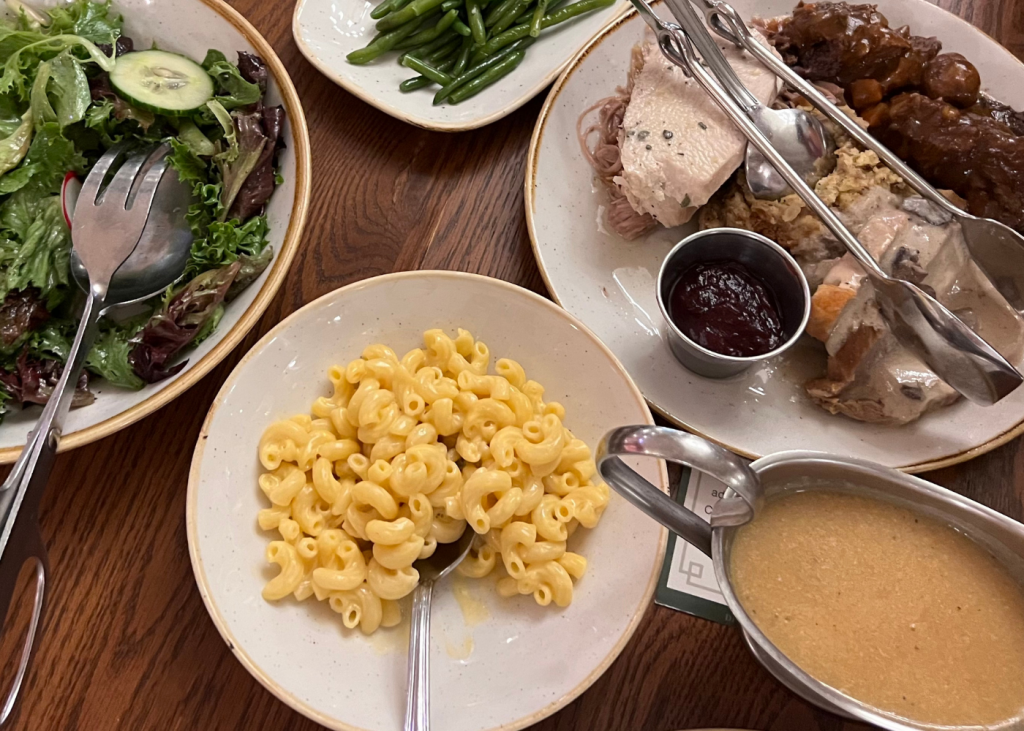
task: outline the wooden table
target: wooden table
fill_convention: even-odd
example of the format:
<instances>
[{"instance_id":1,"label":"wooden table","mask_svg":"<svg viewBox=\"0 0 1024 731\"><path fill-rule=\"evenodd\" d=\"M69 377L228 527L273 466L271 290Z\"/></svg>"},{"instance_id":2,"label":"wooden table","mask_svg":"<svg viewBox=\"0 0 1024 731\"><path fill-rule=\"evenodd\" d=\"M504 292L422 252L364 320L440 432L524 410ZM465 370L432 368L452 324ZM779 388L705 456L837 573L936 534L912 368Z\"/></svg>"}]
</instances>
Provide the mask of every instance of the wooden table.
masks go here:
<instances>
[{"instance_id":1,"label":"wooden table","mask_svg":"<svg viewBox=\"0 0 1024 731\"><path fill-rule=\"evenodd\" d=\"M546 293L526 233L521 194L526 152L543 94L504 120L477 131L452 135L426 132L397 121L354 98L318 74L300 54L291 37L291 2L236 0L232 3L268 38L290 70L307 113L314 158L312 204L304 241L282 290L257 327L226 361L186 394L156 414L114 436L60 458L42 507L42 531L50 552L52 584L42 640L11 727L38 731L131 729L239 730L320 728L268 694L233 657L207 615L193 580L184 527L187 472L201 422L219 387L241 356L275 323L305 303L336 288L370 276L420 268L456 269L494 276ZM721 726L792 731L853 727L794 698L752 659L735 630L652 605L627 649L585 695L534 729L653 730ZM929 478L1020 520L1024 517L1024 441L1018 439L973 462L932 474ZM939 4L971 21L1024 58L1024 0L942 0ZM7 651L7 673L15 661Z\"/></svg>"}]
</instances>

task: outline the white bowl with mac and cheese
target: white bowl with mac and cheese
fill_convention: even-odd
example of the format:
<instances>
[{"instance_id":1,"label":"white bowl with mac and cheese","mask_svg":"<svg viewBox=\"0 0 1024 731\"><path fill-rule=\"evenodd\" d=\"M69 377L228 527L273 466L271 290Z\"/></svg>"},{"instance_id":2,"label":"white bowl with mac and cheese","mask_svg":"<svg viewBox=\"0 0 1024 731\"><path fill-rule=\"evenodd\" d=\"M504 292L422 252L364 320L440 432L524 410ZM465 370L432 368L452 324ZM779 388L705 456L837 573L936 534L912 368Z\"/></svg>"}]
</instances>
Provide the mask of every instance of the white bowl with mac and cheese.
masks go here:
<instances>
[{"instance_id":1,"label":"white bowl with mac and cheese","mask_svg":"<svg viewBox=\"0 0 1024 731\"><path fill-rule=\"evenodd\" d=\"M664 553L665 533L594 480L588 452L608 429L626 424L653 423L645 401L619 363L593 334L550 301L499 280L451 272L413 272L373 278L330 293L293 314L264 337L230 375L209 413L193 458L187 505L188 539L197 582L214 623L242 663L272 693L307 716L332 729L400 730L405 707L408 594L416 584L413 561L467 529L477 532L477 543L464 572L437 585L432 616L432 714L434 726L449 731L523 728L554 712L588 688L620 653L650 602ZM663 469L648 460L632 466L656 484L667 484Z\"/></svg>"}]
</instances>

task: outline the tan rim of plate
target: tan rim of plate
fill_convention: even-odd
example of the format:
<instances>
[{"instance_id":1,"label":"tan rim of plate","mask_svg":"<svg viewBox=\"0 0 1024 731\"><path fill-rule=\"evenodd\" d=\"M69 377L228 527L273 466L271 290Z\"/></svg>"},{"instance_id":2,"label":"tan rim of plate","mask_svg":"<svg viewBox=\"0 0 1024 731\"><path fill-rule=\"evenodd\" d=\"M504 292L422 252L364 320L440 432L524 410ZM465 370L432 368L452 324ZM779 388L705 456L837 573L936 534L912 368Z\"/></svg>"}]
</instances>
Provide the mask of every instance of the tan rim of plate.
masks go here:
<instances>
[{"instance_id":1,"label":"tan rim of plate","mask_svg":"<svg viewBox=\"0 0 1024 731\"><path fill-rule=\"evenodd\" d=\"M222 614L211 597L195 533L195 515L199 474L210 425L227 392L239 378L242 369L255 354L288 328L292 320L322 300L350 289L365 287L368 282L390 281L428 275L454 279L486 280L495 285L532 299L553 310L590 338L594 345L606 354L624 376L637 402L646 413L646 424L654 423L642 394L618 359L591 330L565 310L558 307L549 300L530 291L500 280L475 274L449 271L424 270L388 274L357 282L321 296L290 315L268 332L235 367L226 380L210 408L198 439L190 469L186 505L186 523L189 551L197 585L207 609L224 641L243 665L267 690L299 713L335 731L367 731L362 728L343 723L320 713L280 686L246 653L226 627ZM667 529L661 528L657 554L644 596L635 614L610 652L582 682L560 698L526 717L489 729L489 731L517 731L534 724L560 710L590 687L619 655L634 633L651 602L661 570L667 543ZM660 465L661 490L668 493L667 470L663 461Z\"/></svg>"},{"instance_id":2,"label":"tan rim of plate","mask_svg":"<svg viewBox=\"0 0 1024 731\"><path fill-rule=\"evenodd\" d=\"M368 104L399 120L430 131L451 132L467 131L485 126L501 119L510 114L532 99L555 79L573 60L553 69L538 80L528 91L524 91L516 100L489 115L468 123L440 123L427 120L410 114L390 104L384 103L358 85L340 76L327 64L322 61L306 44L299 29L299 15L307 0L298 0L295 5L292 21L292 36L302 55L325 77ZM621 12L612 18L597 32L597 36L602 35L628 12L634 12L629 6L625 6Z\"/></svg>"},{"instance_id":3,"label":"tan rim of plate","mask_svg":"<svg viewBox=\"0 0 1024 731\"><path fill-rule=\"evenodd\" d=\"M535 258L547 288L553 299L561 305L553 286L543 265L538 246L534 215L534 190L536 183L537 158L545 126L559 94L568 80L590 52L620 27L636 15L636 11L631 9L628 13L606 27L597 35L570 61L565 70L553 86L542 108L532 135L525 172L524 191L527 226ZM955 465L985 454L1024 433L1024 417L1016 425L980 445L932 460L901 466L896 469L909 473L920 473ZM755 454L710 436L670 413L665 407L647 398L652 409L669 421L749 459L756 459L764 455ZM961 18L941 8L937 9L955 18L970 30L987 38L994 43L1002 47L995 39ZM1018 63L1024 77L1024 63L1007 51L1007 55ZM935 7L926 0L907 0Z\"/></svg>"},{"instance_id":4,"label":"tan rim of plate","mask_svg":"<svg viewBox=\"0 0 1024 731\"><path fill-rule=\"evenodd\" d=\"M159 392L126 410L97 424L67 435L60 442L59 451L63 452L77 448L111 435L161 408L195 384L224 358L245 336L264 312L282 284L298 247L306 219L310 195L310 152L308 132L302 107L289 75L271 46L240 14L221 0L200 0L234 26L256 50L268 65L281 94L291 129L296 159L295 195L290 222L280 249L274 261L267 279L253 301L239 319L212 349L191 368ZM23 446L0 449L0 464L14 463Z\"/></svg>"}]
</instances>

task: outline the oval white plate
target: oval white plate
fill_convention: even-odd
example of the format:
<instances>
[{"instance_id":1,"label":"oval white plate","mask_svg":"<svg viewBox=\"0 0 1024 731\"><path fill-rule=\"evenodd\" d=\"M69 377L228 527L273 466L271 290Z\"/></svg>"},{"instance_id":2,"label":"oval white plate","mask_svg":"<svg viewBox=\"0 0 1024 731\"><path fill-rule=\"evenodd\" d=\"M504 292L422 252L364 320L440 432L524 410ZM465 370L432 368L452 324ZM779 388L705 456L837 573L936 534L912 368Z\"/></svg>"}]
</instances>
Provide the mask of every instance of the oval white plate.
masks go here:
<instances>
[{"instance_id":1,"label":"oval white plate","mask_svg":"<svg viewBox=\"0 0 1024 731\"><path fill-rule=\"evenodd\" d=\"M519 358L530 377L546 386L546 397L562 402L567 410L567 425L591 446L616 425L652 422L643 398L615 358L584 326L546 299L496 279L449 272L414 272L374 278L337 290L303 307L268 333L233 371L210 409L192 463L187 502L188 541L197 583L216 626L241 662L268 690L297 710L332 729L400 729L405 706L406 635L408 624L367 637L343 629L337 616L317 601L266 603L259 593L272 572L262 559L269 536L256 527L256 513L264 504L256 482L260 470L255 449L264 427L272 420L307 411L315 397L328 393L327 367L356 358L368 343L384 342L400 352L421 345L424 329L464 327L488 344L494 356ZM449 582L437 586L432 617L432 710L434 727L448 731L524 728L560 708L586 689L620 653L651 600L664 551L666 532L614 494L601 522L593 531L579 531L577 547L590 564L568 609L541 608L528 596L509 602L497 596L492 581L465 582L470 592L488 607L489 620L467 627ZM652 460L633 465L655 484L668 484L663 469ZM465 654L469 637L474 648L466 660L451 657Z\"/></svg>"},{"instance_id":2,"label":"oval white plate","mask_svg":"<svg viewBox=\"0 0 1024 731\"><path fill-rule=\"evenodd\" d=\"M625 82L631 47L641 39L644 24L635 13L615 23L580 52L551 91L535 129L527 163L525 189L528 228L541 271L554 298L597 333L625 365L655 410L677 423L751 458L789 449L810 449L872 460L893 467L921 471L965 460L998 446L1024 430L1024 387L993 407L982 408L963 401L902 428L881 427L831 415L813 404L803 391L798 358L787 356L732 379L717 381L694 375L677 363L664 340L664 323L656 303L655 284L662 259L673 245L697 228L695 222L673 229L661 229L630 243L604 229L603 216L606 194L582 154L576 136L576 123L581 112ZM940 38L946 51L959 51L978 66L987 92L1018 109L1024 107L1024 67L1014 56L972 25L922 0L881 0L877 5L894 27L908 23L915 34ZM734 0L733 4L746 19L790 13L795 0Z\"/></svg>"},{"instance_id":3,"label":"oval white plate","mask_svg":"<svg viewBox=\"0 0 1024 731\"><path fill-rule=\"evenodd\" d=\"M97 398L93 404L69 413L60 447L62 452L86 444L124 428L173 400L220 362L258 320L278 290L298 248L309 198L309 144L304 115L290 78L269 44L235 11L219 0L116 0L115 7L125 17L125 32L140 49L156 43L161 47L202 61L208 49L217 48L233 59L237 50L259 54L268 64L272 78L267 98L269 104L284 104L287 114L285 133L288 147L279 154L279 168L284 180L268 202L269 243L274 249L274 260L264 273L227 307L223 319L214 335L186 355L188 363L178 375L136 391L121 389L96 379L90 386ZM0 428L0 463L13 462L42 411L37 406L7 414Z\"/></svg>"},{"instance_id":4,"label":"oval white plate","mask_svg":"<svg viewBox=\"0 0 1024 731\"><path fill-rule=\"evenodd\" d=\"M297 0L293 18L293 37L304 56L325 76L366 102L396 118L423 128L440 131L463 131L477 128L498 120L513 112L540 92L554 80L577 51L591 38L630 7L627 0L621 0L610 6L544 31L536 44L530 47L521 65L511 74L474 97L459 104L434 106L432 102L437 86L403 94L398 87L401 82L417 74L396 63L397 53L392 52L366 65L359 66L348 63L345 58L348 53L364 46L373 38L375 21L368 14L380 0Z\"/></svg>"}]
</instances>

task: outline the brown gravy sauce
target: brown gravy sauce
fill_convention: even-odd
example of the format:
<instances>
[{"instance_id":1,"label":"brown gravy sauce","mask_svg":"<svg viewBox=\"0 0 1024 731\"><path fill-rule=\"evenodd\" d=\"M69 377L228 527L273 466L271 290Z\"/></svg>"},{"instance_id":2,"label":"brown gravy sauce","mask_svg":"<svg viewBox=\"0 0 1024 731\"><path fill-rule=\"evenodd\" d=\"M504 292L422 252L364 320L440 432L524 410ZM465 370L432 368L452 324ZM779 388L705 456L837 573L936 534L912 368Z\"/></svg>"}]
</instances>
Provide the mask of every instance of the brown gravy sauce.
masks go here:
<instances>
[{"instance_id":1,"label":"brown gravy sauce","mask_svg":"<svg viewBox=\"0 0 1024 731\"><path fill-rule=\"evenodd\" d=\"M952 528L890 503L835 491L814 490L770 499L755 521L739 530L732 545L729 569L736 596L753 621L775 646L814 678L880 710L923 724L981 726L987 728L1017 727L1024 714L1024 590L1003 565L972 540Z\"/></svg>"}]
</instances>

